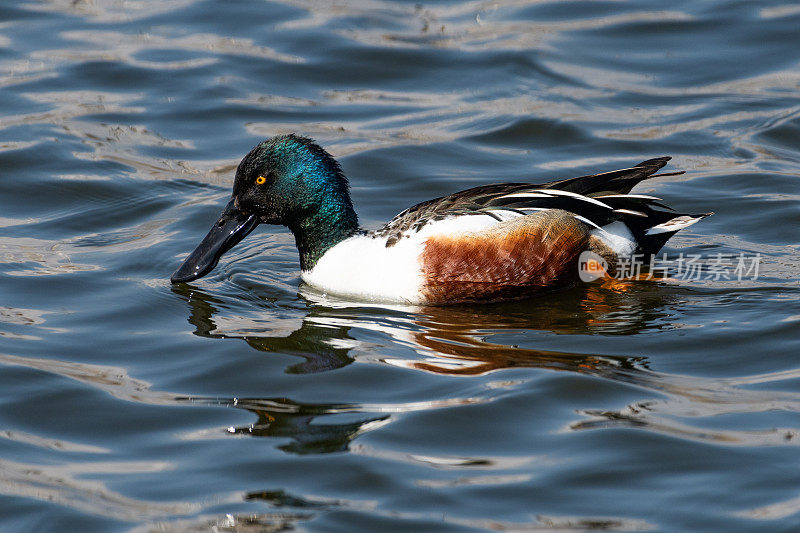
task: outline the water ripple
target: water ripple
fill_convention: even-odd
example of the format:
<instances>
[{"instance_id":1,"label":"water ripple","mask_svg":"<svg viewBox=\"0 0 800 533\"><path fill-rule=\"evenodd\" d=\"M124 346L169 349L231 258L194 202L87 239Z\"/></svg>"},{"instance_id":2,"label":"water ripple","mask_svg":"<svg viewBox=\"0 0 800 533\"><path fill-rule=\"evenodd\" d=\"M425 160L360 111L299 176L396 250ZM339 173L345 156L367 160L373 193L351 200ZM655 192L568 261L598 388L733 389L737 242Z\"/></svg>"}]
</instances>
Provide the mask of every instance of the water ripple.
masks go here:
<instances>
[{"instance_id":1,"label":"water ripple","mask_svg":"<svg viewBox=\"0 0 800 533\"><path fill-rule=\"evenodd\" d=\"M0 357L3 411L0 438L0 528L97 531L352 530L792 530L799 514L795 461L798 430L800 254L795 233L800 214L800 107L796 5L779 1L756 6L722 0L650 6L615 1L473 0L418 4L386 0L288 1L253 3L47 0L0 7L0 280ZM700 276L585 284L523 302L453 308L389 307L343 301L300 284L294 237L284 229L261 228L228 253L214 273L191 284L169 285L169 275L208 229L226 200L240 157L265 136L292 132L313 136L342 161L364 226L374 227L413 203L490 181L543 181L626 166L649 157L672 154L671 166L688 174L655 179L637 187L689 212L717 213L669 241L668 254L699 255ZM725 280L712 277L715 254L760 256L758 278Z\"/></svg>"}]
</instances>

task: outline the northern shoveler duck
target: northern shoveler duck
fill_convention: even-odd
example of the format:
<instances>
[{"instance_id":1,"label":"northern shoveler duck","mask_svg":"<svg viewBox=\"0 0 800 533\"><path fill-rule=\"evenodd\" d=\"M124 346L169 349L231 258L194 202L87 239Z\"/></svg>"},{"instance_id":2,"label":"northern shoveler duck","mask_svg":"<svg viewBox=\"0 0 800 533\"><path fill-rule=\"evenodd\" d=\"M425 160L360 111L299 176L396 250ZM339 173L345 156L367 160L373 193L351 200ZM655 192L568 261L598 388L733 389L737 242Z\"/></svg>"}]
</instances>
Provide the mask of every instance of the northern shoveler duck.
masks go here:
<instances>
[{"instance_id":1,"label":"northern shoveler duck","mask_svg":"<svg viewBox=\"0 0 800 533\"><path fill-rule=\"evenodd\" d=\"M349 184L336 160L311 139L288 134L262 141L245 156L237 168L231 199L208 234L170 279L174 283L191 281L207 274L215 267L220 257L260 224L285 225L294 233L304 282L324 292L358 300L416 304L435 304L494 301L527 297L543 290L572 284L578 277L578 256L589 249L612 266L635 254L654 255L672 235L712 213L693 215L676 213L652 196L629 193L634 186L646 178L679 174L655 174L671 159L667 156L648 160L630 168L538 184L506 183L481 186L423 202L401 212L383 227L372 231L361 230L349 193Z\"/></svg>"}]
</instances>

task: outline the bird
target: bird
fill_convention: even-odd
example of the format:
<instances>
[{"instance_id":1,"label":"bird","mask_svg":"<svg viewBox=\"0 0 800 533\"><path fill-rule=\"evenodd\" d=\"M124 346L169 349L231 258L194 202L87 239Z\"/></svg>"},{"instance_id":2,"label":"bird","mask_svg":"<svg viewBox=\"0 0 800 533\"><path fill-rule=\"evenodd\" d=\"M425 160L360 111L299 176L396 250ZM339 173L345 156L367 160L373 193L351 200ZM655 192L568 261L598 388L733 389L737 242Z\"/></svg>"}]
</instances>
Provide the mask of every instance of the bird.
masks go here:
<instances>
[{"instance_id":1,"label":"bird","mask_svg":"<svg viewBox=\"0 0 800 533\"><path fill-rule=\"evenodd\" d=\"M483 185L419 203L401 212L382 227L371 230L361 228L350 197L349 184L339 163L313 139L294 134L274 136L259 143L242 159L236 170L231 198L206 236L170 278L172 283L185 283L201 278L213 270L222 256L260 224L284 225L293 233L299 254L302 281L325 294L358 301L416 305L440 305L493 302L529 298L543 292L577 284L581 255L590 252L600 259L610 275L623 261L654 256L675 233L714 213L682 214L663 204L661 198L629 192L644 179L684 174L680 171L658 174L671 157L652 158L628 168L541 183L502 183Z\"/></svg>"}]
</instances>

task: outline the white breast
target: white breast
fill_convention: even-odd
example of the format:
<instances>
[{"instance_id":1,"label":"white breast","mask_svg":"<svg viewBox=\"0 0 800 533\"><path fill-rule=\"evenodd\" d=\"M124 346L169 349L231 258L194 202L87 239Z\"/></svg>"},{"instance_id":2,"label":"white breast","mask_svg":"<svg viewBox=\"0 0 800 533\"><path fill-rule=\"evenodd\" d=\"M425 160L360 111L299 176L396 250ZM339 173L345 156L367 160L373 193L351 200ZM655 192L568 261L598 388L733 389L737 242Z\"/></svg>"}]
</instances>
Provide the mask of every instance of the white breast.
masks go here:
<instances>
[{"instance_id":1,"label":"white breast","mask_svg":"<svg viewBox=\"0 0 800 533\"><path fill-rule=\"evenodd\" d=\"M411 243L407 238L386 249L386 239L359 235L345 240L334 246L322 256L312 270L303 272L301 276L306 283L322 291L348 298L370 301L382 301L413 304L419 302L421 282L418 243Z\"/></svg>"}]
</instances>

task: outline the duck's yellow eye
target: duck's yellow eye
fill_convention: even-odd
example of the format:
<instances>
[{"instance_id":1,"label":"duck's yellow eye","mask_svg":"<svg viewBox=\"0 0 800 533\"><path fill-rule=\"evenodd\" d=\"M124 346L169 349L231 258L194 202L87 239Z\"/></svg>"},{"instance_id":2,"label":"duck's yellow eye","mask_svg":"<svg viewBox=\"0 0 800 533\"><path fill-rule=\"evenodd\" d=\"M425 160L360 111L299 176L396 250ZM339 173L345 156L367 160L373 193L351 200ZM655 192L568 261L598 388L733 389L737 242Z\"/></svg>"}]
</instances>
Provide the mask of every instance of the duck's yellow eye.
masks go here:
<instances>
[{"instance_id":1,"label":"duck's yellow eye","mask_svg":"<svg viewBox=\"0 0 800 533\"><path fill-rule=\"evenodd\" d=\"M256 183L259 185L263 185L266 181L266 178L263 176L258 176L256 179Z\"/></svg>"}]
</instances>

